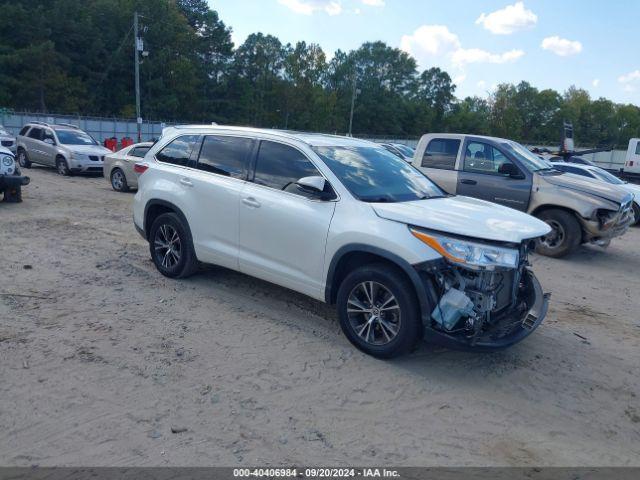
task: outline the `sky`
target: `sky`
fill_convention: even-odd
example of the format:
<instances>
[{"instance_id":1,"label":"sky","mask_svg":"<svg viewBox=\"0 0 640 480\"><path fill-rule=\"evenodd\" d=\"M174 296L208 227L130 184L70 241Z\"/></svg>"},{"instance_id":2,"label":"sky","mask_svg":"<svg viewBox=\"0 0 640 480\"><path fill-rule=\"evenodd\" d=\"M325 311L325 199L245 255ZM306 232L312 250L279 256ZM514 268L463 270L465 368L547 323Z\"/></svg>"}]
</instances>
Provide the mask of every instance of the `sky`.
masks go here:
<instances>
[{"instance_id":1,"label":"sky","mask_svg":"<svg viewBox=\"0 0 640 480\"><path fill-rule=\"evenodd\" d=\"M363 42L379 40L408 52L416 59L420 70L436 66L448 71L457 86L456 95L461 98L470 95L487 96L498 83L517 83L524 79L539 89L552 88L562 93L571 85L586 89L593 98L606 97L616 102L640 105L640 0L530 0L526 2L503 0L209 0L211 7L219 12L221 19L233 29L232 37L237 47L250 33L259 32L276 36L284 43L294 43L301 40L319 44L330 58L337 49L347 51L358 48Z\"/></svg>"}]
</instances>

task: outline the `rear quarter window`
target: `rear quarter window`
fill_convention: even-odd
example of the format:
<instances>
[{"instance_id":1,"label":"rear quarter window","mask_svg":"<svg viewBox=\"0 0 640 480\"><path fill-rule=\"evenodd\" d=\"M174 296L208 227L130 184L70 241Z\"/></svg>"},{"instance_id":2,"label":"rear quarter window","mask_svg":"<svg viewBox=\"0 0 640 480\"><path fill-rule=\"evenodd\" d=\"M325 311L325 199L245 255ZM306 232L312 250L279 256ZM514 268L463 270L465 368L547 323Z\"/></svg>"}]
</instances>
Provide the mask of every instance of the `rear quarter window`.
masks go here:
<instances>
[{"instance_id":1,"label":"rear quarter window","mask_svg":"<svg viewBox=\"0 0 640 480\"><path fill-rule=\"evenodd\" d=\"M636 144L635 154L638 155L640 155L640 142L639 140Z\"/></svg>"},{"instance_id":2,"label":"rear quarter window","mask_svg":"<svg viewBox=\"0 0 640 480\"><path fill-rule=\"evenodd\" d=\"M422 159L421 167L454 170L457 156L461 144L461 140L457 139L433 138L428 144Z\"/></svg>"}]
</instances>

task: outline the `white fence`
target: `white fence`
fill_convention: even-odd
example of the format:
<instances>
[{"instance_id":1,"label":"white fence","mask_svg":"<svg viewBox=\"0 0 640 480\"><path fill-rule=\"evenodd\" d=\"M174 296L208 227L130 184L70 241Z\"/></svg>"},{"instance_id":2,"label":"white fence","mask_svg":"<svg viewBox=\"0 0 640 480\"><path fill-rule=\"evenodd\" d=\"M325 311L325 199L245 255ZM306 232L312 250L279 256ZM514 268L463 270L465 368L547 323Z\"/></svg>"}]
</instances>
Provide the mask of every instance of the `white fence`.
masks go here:
<instances>
[{"instance_id":1,"label":"white fence","mask_svg":"<svg viewBox=\"0 0 640 480\"><path fill-rule=\"evenodd\" d=\"M16 135L25 124L34 121L38 121L53 124L67 123L76 125L102 143L107 138L116 137L119 141L126 136L137 142L137 127L135 119L124 119L101 117L90 117L50 114L40 114L25 112L12 112L10 113L0 113L0 123L11 133ZM170 125L160 122L144 121L141 127L141 134L143 142L160 136L163 127Z\"/></svg>"}]
</instances>

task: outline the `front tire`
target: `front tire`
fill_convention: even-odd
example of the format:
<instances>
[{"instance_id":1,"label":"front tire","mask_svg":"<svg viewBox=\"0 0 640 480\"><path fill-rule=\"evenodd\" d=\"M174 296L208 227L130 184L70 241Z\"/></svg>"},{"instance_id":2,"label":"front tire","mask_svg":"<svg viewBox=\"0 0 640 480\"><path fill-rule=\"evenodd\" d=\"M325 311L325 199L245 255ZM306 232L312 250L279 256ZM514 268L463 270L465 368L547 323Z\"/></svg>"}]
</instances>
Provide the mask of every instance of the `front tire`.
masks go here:
<instances>
[{"instance_id":1,"label":"front tire","mask_svg":"<svg viewBox=\"0 0 640 480\"><path fill-rule=\"evenodd\" d=\"M572 213L563 210L555 209L550 209L539 214L538 218L548 224L553 229L550 233L540 238L536 244L536 252L542 255L557 258L565 256L575 251L581 243L582 235L582 230L580 224Z\"/></svg>"},{"instance_id":2,"label":"front tire","mask_svg":"<svg viewBox=\"0 0 640 480\"><path fill-rule=\"evenodd\" d=\"M31 168L32 164L33 163L29 161L26 151L24 149L20 148L18 151L18 164L23 168Z\"/></svg>"},{"instance_id":3,"label":"front tire","mask_svg":"<svg viewBox=\"0 0 640 480\"><path fill-rule=\"evenodd\" d=\"M124 172L119 168L115 168L110 175L112 188L116 191L121 192L125 192L129 191L129 187Z\"/></svg>"},{"instance_id":4,"label":"front tire","mask_svg":"<svg viewBox=\"0 0 640 480\"><path fill-rule=\"evenodd\" d=\"M9 203L18 203L22 202L22 193L21 186L17 186L16 188L10 189L5 190L3 201Z\"/></svg>"},{"instance_id":5,"label":"front tire","mask_svg":"<svg viewBox=\"0 0 640 480\"><path fill-rule=\"evenodd\" d=\"M62 157L58 157L56 160L56 167L59 174L63 176L71 176L71 171L68 165L67 160Z\"/></svg>"},{"instance_id":6,"label":"front tire","mask_svg":"<svg viewBox=\"0 0 640 480\"><path fill-rule=\"evenodd\" d=\"M633 224L636 225L640 224L640 207L638 204L634 203L633 204L633 208L634 220Z\"/></svg>"},{"instance_id":7,"label":"front tire","mask_svg":"<svg viewBox=\"0 0 640 480\"><path fill-rule=\"evenodd\" d=\"M340 285L337 296L337 310L342 330L352 344L362 351L377 358L390 358L410 352L422 337L422 330L417 299L412 285L398 269L385 263L367 265L356 269L347 275Z\"/></svg>"},{"instance_id":8,"label":"front tire","mask_svg":"<svg viewBox=\"0 0 640 480\"><path fill-rule=\"evenodd\" d=\"M176 213L164 213L157 217L151 227L149 234L149 246L152 259L157 269L165 276L171 278L184 278L194 273L197 268L197 261L188 228Z\"/></svg>"}]
</instances>

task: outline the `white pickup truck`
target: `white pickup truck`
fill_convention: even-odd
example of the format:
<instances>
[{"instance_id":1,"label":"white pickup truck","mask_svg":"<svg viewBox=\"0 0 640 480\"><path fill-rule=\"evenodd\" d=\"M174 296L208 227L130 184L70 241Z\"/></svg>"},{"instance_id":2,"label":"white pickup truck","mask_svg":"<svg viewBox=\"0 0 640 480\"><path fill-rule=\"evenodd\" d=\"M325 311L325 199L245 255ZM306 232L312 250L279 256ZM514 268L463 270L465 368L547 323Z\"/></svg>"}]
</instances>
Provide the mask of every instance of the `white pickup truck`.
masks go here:
<instances>
[{"instance_id":1,"label":"white pickup truck","mask_svg":"<svg viewBox=\"0 0 640 480\"><path fill-rule=\"evenodd\" d=\"M632 138L629 142L627 153L625 161L624 172L634 174L640 175L640 138Z\"/></svg>"}]
</instances>

